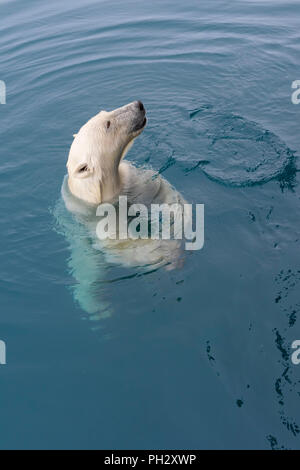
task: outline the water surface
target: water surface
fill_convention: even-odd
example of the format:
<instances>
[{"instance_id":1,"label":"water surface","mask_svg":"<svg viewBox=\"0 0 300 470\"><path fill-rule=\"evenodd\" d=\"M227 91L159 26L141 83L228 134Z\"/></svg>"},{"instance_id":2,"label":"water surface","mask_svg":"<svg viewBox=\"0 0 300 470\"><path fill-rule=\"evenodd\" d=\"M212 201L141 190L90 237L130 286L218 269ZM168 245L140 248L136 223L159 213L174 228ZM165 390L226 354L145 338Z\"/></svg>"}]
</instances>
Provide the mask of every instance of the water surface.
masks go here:
<instances>
[{"instance_id":1,"label":"water surface","mask_svg":"<svg viewBox=\"0 0 300 470\"><path fill-rule=\"evenodd\" d=\"M212 2L156 0L152 2L73 0L45 2L1 1L0 77L7 85L7 105L0 105L1 171L1 300L0 337L7 345L7 366L0 366L0 448L262 448L299 448L300 430L299 401L300 370L290 362L291 342L300 338L299 313L299 175L298 170L300 106L291 104L291 83L299 77L300 2L217 0ZM183 268L171 271L160 269L146 274L107 263L89 245L85 254L93 263L93 270L87 269L82 257L72 258L72 240L58 229L56 212L61 210L60 191L72 136L85 121L102 109L112 109L140 98L147 109L149 125L126 157L139 166L146 165L161 173L189 202L205 204L205 245L202 251L187 254ZM81 282L73 275L81 268Z\"/></svg>"}]
</instances>

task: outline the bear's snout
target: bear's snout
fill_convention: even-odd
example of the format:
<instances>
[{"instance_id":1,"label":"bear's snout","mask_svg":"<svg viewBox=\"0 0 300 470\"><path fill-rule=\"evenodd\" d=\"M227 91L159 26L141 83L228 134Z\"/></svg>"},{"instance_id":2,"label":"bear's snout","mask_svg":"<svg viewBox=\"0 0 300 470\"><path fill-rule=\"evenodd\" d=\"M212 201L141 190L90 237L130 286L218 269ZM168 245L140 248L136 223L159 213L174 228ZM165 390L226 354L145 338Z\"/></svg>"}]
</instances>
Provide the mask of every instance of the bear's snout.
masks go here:
<instances>
[{"instance_id":1,"label":"bear's snout","mask_svg":"<svg viewBox=\"0 0 300 470\"><path fill-rule=\"evenodd\" d=\"M140 131L145 127L147 120L145 116L146 115L146 111L144 106L142 102L138 100L133 103L134 107L137 109L137 113L135 113L135 119L134 117L133 127L132 131L135 132Z\"/></svg>"},{"instance_id":2,"label":"bear's snout","mask_svg":"<svg viewBox=\"0 0 300 470\"><path fill-rule=\"evenodd\" d=\"M137 101L137 105L138 105L140 111L145 111L145 109L143 103L141 101Z\"/></svg>"}]
</instances>

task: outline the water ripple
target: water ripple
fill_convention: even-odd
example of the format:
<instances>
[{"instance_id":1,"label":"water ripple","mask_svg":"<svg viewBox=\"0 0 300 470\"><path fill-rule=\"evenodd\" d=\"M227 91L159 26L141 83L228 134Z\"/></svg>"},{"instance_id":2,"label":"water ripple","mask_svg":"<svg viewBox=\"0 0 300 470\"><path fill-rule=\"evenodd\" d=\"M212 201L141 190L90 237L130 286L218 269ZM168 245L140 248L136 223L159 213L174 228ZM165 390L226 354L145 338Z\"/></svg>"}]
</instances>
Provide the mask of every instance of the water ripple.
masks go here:
<instances>
[{"instance_id":1,"label":"water ripple","mask_svg":"<svg viewBox=\"0 0 300 470\"><path fill-rule=\"evenodd\" d=\"M263 128L257 123L235 114L217 111L209 106L204 106L190 112L190 119L192 120L195 132L199 133L204 144L206 159L210 162L201 169L208 177L220 183L237 187L261 184L282 176L286 169L295 160L295 154L281 139L272 132Z\"/></svg>"}]
</instances>

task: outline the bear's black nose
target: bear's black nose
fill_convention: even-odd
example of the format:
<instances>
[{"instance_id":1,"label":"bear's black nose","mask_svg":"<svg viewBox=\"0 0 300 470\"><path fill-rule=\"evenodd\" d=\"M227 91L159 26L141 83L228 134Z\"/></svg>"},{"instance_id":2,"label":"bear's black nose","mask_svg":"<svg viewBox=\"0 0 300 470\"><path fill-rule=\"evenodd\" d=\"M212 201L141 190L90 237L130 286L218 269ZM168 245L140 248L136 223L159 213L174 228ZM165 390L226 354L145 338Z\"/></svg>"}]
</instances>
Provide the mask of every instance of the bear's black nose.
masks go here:
<instances>
[{"instance_id":1,"label":"bear's black nose","mask_svg":"<svg viewBox=\"0 0 300 470\"><path fill-rule=\"evenodd\" d=\"M141 112L142 111L144 110L144 106L142 102L141 101L137 101L138 106Z\"/></svg>"}]
</instances>

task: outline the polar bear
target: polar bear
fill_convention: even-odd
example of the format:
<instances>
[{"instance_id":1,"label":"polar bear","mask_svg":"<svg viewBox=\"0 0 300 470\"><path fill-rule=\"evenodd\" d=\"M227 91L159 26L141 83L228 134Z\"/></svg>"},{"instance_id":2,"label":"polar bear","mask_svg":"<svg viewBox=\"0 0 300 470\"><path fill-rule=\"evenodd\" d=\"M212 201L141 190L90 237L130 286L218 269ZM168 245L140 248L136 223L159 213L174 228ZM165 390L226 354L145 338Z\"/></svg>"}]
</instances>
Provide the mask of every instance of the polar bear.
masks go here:
<instances>
[{"instance_id":1,"label":"polar bear","mask_svg":"<svg viewBox=\"0 0 300 470\"><path fill-rule=\"evenodd\" d=\"M55 212L60 229L68 240L71 248L71 257L69 264L73 275L77 281L75 296L83 308L90 313L97 309L96 304L92 299L91 287L102 280L103 272L103 263L112 263L127 267L150 269L165 266L168 270L182 265L182 241L177 239L163 240L164 239L109 240L99 242L96 236L97 216L97 208L107 202L118 205L119 195L127 196L129 204L139 203L148 206L152 204L174 204L183 205L185 202L182 196L163 178L152 170L136 167L132 163L124 161L124 157L137 137L142 133L147 123L145 107L141 101L135 101L110 112L102 111L88 121L74 136L67 162L68 173L62 185L62 195L65 206L73 216L72 222L60 205ZM81 229L74 227L74 222L88 229L84 237ZM86 240L92 238L91 244ZM98 260L96 250L100 256Z\"/></svg>"},{"instance_id":2,"label":"polar bear","mask_svg":"<svg viewBox=\"0 0 300 470\"><path fill-rule=\"evenodd\" d=\"M135 138L140 134L146 125L145 108L139 100L110 112L102 111L87 122L76 135L71 147L67 164L68 174L68 183L71 193L78 198L92 204L99 204L106 201L110 201L120 194L124 185L128 185L130 174L129 167L121 161L133 143Z\"/></svg>"},{"instance_id":3,"label":"polar bear","mask_svg":"<svg viewBox=\"0 0 300 470\"><path fill-rule=\"evenodd\" d=\"M68 173L68 186L71 193L77 198L89 204L96 205L105 202L114 202L120 194L126 195L131 203L136 202L145 204L158 203L166 203L170 204L181 199L179 192L172 190L168 182L158 175L154 176L152 171L139 170L131 164L123 160L126 154L133 144L134 140L141 134L147 123L145 107L141 101L136 101L110 112L102 111L87 122L74 137L69 154L67 165Z\"/></svg>"},{"instance_id":4,"label":"polar bear","mask_svg":"<svg viewBox=\"0 0 300 470\"><path fill-rule=\"evenodd\" d=\"M129 204L142 204L148 207L154 204L178 205L182 207L185 201L182 197L164 178L150 170L137 168L132 164L123 160L134 141L141 133L145 127L147 121L145 107L141 101L136 101L109 112L102 111L87 122L74 136L74 140L71 146L67 162L68 176L63 189L63 196L66 206L71 212L85 214L91 211L95 213L95 208L104 202L116 203L120 195L126 196ZM124 265L146 265L174 261L173 256L180 244L177 240L158 240L155 244L153 240L144 240L121 242L117 239L117 243L109 241L104 246L113 249L114 256L120 248ZM96 221L89 218L90 228L94 230Z\"/></svg>"}]
</instances>

